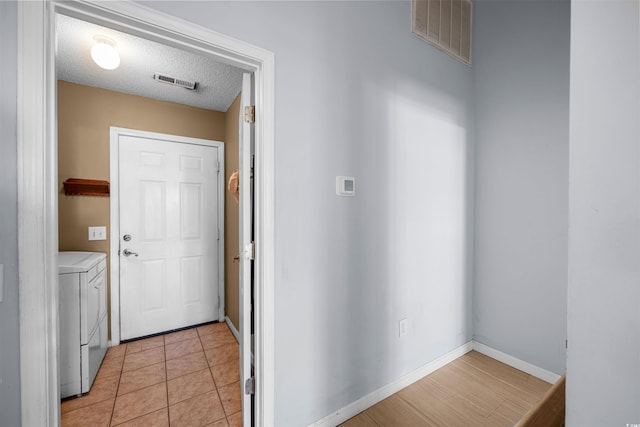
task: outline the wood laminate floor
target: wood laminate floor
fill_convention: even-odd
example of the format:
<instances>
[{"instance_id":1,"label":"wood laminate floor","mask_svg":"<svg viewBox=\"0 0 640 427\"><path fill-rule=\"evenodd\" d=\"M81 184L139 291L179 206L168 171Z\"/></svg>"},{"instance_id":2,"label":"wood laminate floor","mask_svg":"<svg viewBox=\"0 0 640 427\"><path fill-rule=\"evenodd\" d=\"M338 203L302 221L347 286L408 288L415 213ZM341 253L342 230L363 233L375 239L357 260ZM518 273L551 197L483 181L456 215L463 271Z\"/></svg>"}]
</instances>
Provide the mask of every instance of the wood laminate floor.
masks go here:
<instances>
[{"instance_id":1,"label":"wood laminate floor","mask_svg":"<svg viewBox=\"0 0 640 427\"><path fill-rule=\"evenodd\" d=\"M343 427L401 427L425 426L452 427L512 427L531 409L541 400L552 385L477 352L472 351L466 354L408 387L382 401L342 424Z\"/></svg>"}]
</instances>

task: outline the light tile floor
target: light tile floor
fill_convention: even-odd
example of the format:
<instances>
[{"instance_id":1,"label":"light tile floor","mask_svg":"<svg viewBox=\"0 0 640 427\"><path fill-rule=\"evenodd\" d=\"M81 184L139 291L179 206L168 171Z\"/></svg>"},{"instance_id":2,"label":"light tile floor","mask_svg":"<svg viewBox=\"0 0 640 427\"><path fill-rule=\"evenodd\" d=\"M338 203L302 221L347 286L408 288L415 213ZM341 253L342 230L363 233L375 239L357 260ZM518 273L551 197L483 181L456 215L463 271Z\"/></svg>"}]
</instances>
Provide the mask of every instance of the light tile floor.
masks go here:
<instances>
[{"instance_id":1,"label":"light tile floor","mask_svg":"<svg viewBox=\"0 0 640 427\"><path fill-rule=\"evenodd\" d=\"M225 323L214 323L198 327L126 343L109 349L90 392L81 397L64 400L61 405L62 427L133 426L156 427L173 426L200 426L233 427L242 425L239 365L239 344Z\"/></svg>"}]
</instances>

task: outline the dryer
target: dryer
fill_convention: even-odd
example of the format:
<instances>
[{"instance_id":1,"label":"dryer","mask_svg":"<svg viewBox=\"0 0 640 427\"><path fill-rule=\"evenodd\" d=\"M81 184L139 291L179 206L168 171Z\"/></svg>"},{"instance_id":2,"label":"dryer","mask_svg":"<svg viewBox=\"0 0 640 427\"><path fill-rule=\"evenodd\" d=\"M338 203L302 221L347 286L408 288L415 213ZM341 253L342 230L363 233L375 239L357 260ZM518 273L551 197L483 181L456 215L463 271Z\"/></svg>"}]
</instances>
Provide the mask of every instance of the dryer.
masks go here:
<instances>
[{"instance_id":1,"label":"dryer","mask_svg":"<svg viewBox=\"0 0 640 427\"><path fill-rule=\"evenodd\" d=\"M106 263L106 254L93 252L59 252L58 257L59 274L60 386L61 398L82 394L89 391L107 350L108 342Z\"/></svg>"}]
</instances>

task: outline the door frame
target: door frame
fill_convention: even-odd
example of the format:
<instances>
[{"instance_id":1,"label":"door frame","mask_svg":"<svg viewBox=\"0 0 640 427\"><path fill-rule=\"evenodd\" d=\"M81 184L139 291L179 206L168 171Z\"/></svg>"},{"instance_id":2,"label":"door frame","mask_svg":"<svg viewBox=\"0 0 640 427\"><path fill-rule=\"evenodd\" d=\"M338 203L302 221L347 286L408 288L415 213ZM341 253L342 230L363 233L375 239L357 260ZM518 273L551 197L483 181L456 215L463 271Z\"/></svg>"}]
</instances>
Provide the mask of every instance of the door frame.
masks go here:
<instances>
[{"instance_id":1,"label":"door frame","mask_svg":"<svg viewBox=\"0 0 640 427\"><path fill-rule=\"evenodd\" d=\"M217 242L218 250L218 275L217 280L218 302L218 312L217 321L225 322L225 311L224 300L225 296L224 281L224 225L225 221L224 202L225 181L224 160L225 147L223 142L126 128L111 126L110 131L110 264L110 313L111 337L109 345L114 346L119 344L121 340L120 272L119 252L120 248L120 199L119 184L120 178L119 155L119 136L128 136L159 140L172 143L197 145L217 148L222 155L222 162L219 158L218 192L217 201L219 238Z\"/></svg>"},{"instance_id":2,"label":"door frame","mask_svg":"<svg viewBox=\"0 0 640 427\"><path fill-rule=\"evenodd\" d=\"M120 30L177 47L202 53L254 73L256 96L255 211L256 243L255 276L255 323L256 344L255 352L256 382L255 419L258 426L274 424L275 354L274 315L275 248L274 218L275 62L273 53L208 29L132 2L112 2L42 0L30 2L18 2L17 115L18 187L18 230L20 334L21 416L22 425L57 426L60 420L58 357L58 291L57 258L58 245L57 108L55 62L55 15L60 13Z\"/></svg>"}]
</instances>

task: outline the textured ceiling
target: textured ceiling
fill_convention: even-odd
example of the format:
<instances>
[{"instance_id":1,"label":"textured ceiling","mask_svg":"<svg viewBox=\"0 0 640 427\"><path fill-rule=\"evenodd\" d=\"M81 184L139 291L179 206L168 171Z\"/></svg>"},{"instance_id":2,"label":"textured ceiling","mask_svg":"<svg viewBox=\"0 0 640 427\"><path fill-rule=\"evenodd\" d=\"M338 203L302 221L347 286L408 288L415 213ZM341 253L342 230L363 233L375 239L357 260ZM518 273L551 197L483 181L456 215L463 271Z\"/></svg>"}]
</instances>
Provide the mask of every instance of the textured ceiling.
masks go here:
<instances>
[{"instance_id":1,"label":"textured ceiling","mask_svg":"<svg viewBox=\"0 0 640 427\"><path fill-rule=\"evenodd\" d=\"M199 55L178 49L62 15L58 15L57 28L56 68L57 79L101 88L218 111L226 111L240 91L242 79L242 70ZM120 67L111 71L105 70L96 65L89 55L94 35L105 35L114 40L121 59ZM153 79L154 73L160 73L181 79L199 82L195 91L159 82Z\"/></svg>"}]
</instances>

